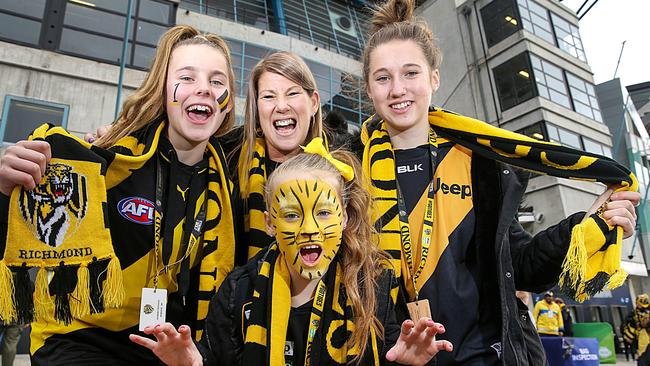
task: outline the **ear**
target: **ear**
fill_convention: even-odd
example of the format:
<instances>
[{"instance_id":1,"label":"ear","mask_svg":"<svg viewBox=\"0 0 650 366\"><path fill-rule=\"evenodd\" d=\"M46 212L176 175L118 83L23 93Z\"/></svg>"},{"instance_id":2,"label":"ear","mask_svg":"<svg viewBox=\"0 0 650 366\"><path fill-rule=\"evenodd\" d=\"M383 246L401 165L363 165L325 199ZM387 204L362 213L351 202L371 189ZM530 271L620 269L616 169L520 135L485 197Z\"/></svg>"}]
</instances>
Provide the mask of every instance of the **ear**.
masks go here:
<instances>
[{"instance_id":1,"label":"ear","mask_svg":"<svg viewBox=\"0 0 650 366\"><path fill-rule=\"evenodd\" d=\"M437 69L431 72L431 83L434 94L437 91L440 86L440 74L439 69Z\"/></svg>"},{"instance_id":2,"label":"ear","mask_svg":"<svg viewBox=\"0 0 650 366\"><path fill-rule=\"evenodd\" d=\"M265 221L265 225L266 231L269 236L275 236L276 232L275 233L275 228L272 223L271 220L270 216L267 210L264 213Z\"/></svg>"},{"instance_id":3,"label":"ear","mask_svg":"<svg viewBox=\"0 0 650 366\"><path fill-rule=\"evenodd\" d=\"M311 97L310 97L312 102L312 106L314 113L315 114L318 110L320 106L320 96L318 92L319 91L314 90L314 91Z\"/></svg>"},{"instance_id":4,"label":"ear","mask_svg":"<svg viewBox=\"0 0 650 366\"><path fill-rule=\"evenodd\" d=\"M348 220L347 210L345 208L343 211L342 223L341 221L342 227L343 232L346 229Z\"/></svg>"}]
</instances>

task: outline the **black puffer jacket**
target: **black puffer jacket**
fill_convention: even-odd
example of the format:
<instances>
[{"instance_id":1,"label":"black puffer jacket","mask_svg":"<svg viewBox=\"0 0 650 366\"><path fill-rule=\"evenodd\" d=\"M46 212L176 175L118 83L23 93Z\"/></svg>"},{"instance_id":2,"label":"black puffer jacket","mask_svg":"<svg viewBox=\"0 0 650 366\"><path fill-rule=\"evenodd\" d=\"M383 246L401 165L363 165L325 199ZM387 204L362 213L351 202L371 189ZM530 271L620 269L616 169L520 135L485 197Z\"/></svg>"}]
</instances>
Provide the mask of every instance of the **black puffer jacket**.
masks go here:
<instances>
[{"instance_id":1,"label":"black puffer jacket","mask_svg":"<svg viewBox=\"0 0 650 366\"><path fill-rule=\"evenodd\" d=\"M568 247L572 228L580 222L585 213L574 214L555 225L533 236L528 233L522 228L517 219L517 212L527 184L529 175L515 170L508 166L479 156L474 154L472 164L473 197L476 214L475 245L478 247L477 254L491 265L481 265L482 276L488 281L496 281L499 301L487 302L495 305L494 316L501 318L502 336L501 355L504 366L546 365L546 358L540 340L528 315L528 309L515 295L515 290L541 292L551 287L557 282ZM480 293L481 298L494 297L494 293ZM454 324L445 324L447 328Z\"/></svg>"},{"instance_id":2,"label":"black puffer jacket","mask_svg":"<svg viewBox=\"0 0 650 366\"><path fill-rule=\"evenodd\" d=\"M203 357L203 365L241 365L244 347L243 330L243 305L253 300L253 293L254 281L267 250L263 250L244 266L236 269L230 273L211 302L202 341L197 345ZM376 316L384 327L384 343L379 345L379 351L380 359L384 359L386 352L395 344L400 333L400 326L396 321L395 308L390 295L390 290L394 285L396 280L392 271L385 271L378 281L377 290L377 309ZM312 359L312 365L323 365L317 359ZM319 344L319 335L314 340L314 344Z\"/></svg>"}]
</instances>

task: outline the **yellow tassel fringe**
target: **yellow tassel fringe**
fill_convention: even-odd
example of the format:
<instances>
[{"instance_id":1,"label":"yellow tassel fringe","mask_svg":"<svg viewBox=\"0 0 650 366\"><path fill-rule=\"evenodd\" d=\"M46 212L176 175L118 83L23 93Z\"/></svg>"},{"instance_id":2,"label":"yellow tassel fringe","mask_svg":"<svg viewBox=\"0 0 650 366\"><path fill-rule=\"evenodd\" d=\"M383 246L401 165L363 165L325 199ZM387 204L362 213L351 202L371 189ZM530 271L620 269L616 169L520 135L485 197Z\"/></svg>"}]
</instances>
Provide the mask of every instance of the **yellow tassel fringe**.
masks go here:
<instances>
[{"instance_id":1,"label":"yellow tassel fringe","mask_svg":"<svg viewBox=\"0 0 650 366\"><path fill-rule=\"evenodd\" d=\"M78 269L77 274L77 285L72 295L71 304L71 310L74 318L80 318L90 314L90 281L88 268L86 264L81 264Z\"/></svg>"},{"instance_id":2,"label":"yellow tassel fringe","mask_svg":"<svg viewBox=\"0 0 650 366\"><path fill-rule=\"evenodd\" d=\"M574 289L585 286L580 286L582 281L585 279L587 262L587 251L585 245L585 239L584 235L585 225L586 224L582 223L575 226L572 231L570 244L565 258L562 264L562 275L560 276L559 283L560 287L567 286ZM565 285L565 272L568 276L569 283Z\"/></svg>"},{"instance_id":3,"label":"yellow tassel fringe","mask_svg":"<svg viewBox=\"0 0 650 366\"><path fill-rule=\"evenodd\" d=\"M0 263L0 317L5 324L7 324L15 322L17 318L17 313L15 303L15 296L13 274L12 272L3 260Z\"/></svg>"},{"instance_id":4,"label":"yellow tassel fringe","mask_svg":"<svg viewBox=\"0 0 650 366\"><path fill-rule=\"evenodd\" d=\"M103 288L103 294L104 304L106 308L116 308L121 306L124 300L125 296L121 266L118 258L115 255L109 262L107 270L107 276Z\"/></svg>"},{"instance_id":5,"label":"yellow tassel fringe","mask_svg":"<svg viewBox=\"0 0 650 366\"><path fill-rule=\"evenodd\" d=\"M35 281L34 306L36 319L41 320L48 319L53 312L53 302L50 295L49 288L48 276L46 268L42 265L39 269Z\"/></svg>"}]
</instances>

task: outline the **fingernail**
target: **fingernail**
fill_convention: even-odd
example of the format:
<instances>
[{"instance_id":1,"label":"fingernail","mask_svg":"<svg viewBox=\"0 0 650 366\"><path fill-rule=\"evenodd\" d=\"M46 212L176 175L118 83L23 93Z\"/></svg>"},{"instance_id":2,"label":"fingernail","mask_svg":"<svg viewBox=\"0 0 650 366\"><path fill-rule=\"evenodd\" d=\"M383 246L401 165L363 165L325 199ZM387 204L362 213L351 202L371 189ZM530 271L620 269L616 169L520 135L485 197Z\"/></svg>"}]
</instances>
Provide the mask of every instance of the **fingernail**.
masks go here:
<instances>
[{"instance_id":1,"label":"fingernail","mask_svg":"<svg viewBox=\"0 0 650 366\"><path fill-rule=\"evenodd\" d=\"M89 143L93 143L95 140L96 139L92 137L88 139L87 142Z\"/></svg>"}]
</instances>

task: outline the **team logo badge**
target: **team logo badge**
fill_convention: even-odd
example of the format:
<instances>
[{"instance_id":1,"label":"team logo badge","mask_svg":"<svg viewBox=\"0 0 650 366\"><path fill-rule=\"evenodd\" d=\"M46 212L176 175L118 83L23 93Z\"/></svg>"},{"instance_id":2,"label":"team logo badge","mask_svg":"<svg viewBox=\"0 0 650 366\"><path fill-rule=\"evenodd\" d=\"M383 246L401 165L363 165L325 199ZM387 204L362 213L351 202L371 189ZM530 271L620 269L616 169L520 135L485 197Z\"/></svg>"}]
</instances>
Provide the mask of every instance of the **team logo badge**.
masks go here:
<instances>
[{"instance_id":1,"label":"team logo badge","mask_svg":"<svg viewBox=\"0 0 650 366\"><path fill-rule=\"evenodd\" d=\"M154 203L142 197L128 197L119 201L118 206L117 204L118 211L124 218L135 223L146 225L152 225L154 221Z\"/></svg>"},{"instance_id":2,"label":"team logo badge","mask_svg":"<svg viewBox=\"0 0 650 366\"><path fill-rule=\"evenodd\" d=\"M19 208L24 219L36 237L41 241L55 248L62 244L64 240L74 233L87 213L87 198L86 177L74 171L72 166L60 163L50 163L47 168L44 176L40 183L31 191L21 191L19 199Z\"/></svg>"},{"instance_id":3,"label":"team logo badge","mask_svg":"<svg viewBox=\"0 0 650 366\"><path fill-rule=\"evenodd\" d=\"M145 314L149 314L153 313L154 309L152 305L148 304L146 304L143 308L143 310Z\"/></svg>"}]
</instances>

